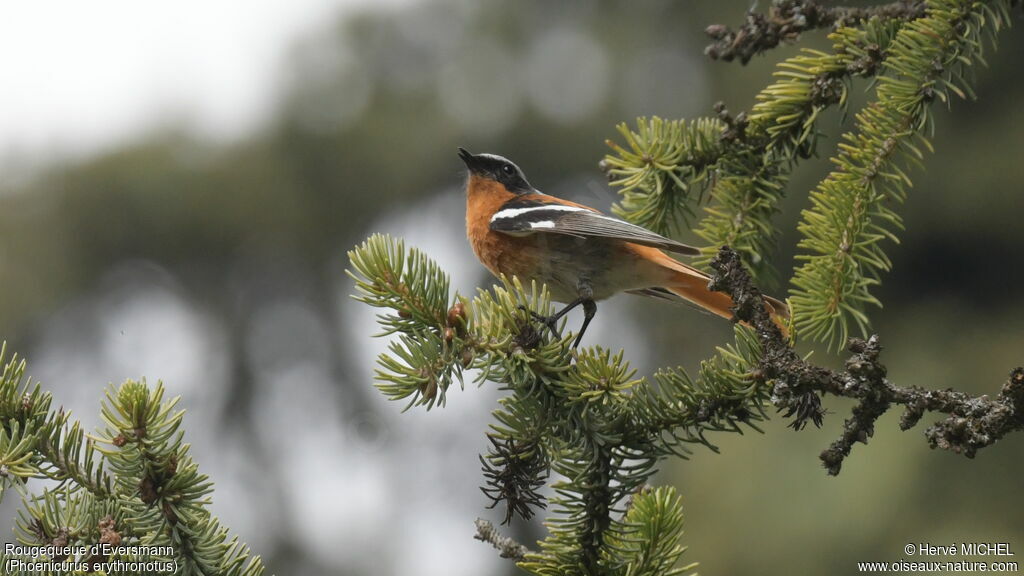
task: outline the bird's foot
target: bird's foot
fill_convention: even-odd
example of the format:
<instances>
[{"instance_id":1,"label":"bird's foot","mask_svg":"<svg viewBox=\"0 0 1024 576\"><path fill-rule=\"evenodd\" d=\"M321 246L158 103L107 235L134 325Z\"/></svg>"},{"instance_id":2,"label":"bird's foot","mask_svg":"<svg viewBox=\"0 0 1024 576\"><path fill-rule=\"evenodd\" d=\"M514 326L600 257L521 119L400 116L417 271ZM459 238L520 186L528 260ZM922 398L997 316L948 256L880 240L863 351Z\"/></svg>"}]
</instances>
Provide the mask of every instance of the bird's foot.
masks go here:
<instances>
[{"instance_id":1,"label":"bird's foot","mask_svg":"<svg viewBox=\"0 0 1024 576\"><path fill-rule=\"evenodd\" d=\"M542 324L550 330L559 340L562 336L558 323L562 316L557 314L549 316L542 315L534 311L523 305L519 305L518 308L528 312L532 319Z\"/></svg>"}]
</instances>

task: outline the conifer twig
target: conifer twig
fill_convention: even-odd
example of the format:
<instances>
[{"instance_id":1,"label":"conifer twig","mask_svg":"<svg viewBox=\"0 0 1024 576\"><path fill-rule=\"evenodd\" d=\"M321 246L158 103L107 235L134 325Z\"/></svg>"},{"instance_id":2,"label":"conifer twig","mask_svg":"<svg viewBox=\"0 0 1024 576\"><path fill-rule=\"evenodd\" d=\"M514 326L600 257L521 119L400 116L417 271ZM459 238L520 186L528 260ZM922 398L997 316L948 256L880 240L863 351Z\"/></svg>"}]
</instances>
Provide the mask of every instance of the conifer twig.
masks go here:
<instances>
[{"instance_id":1,"label":"conifer twig","mask_svg":"<svg viewBox=\"0 0 1024 576\"><path fill-rule=\"evenodd\" d=\"M502 535L492 523L479 517L475 522L477 532L474 538L490 544L499 551L500 557L512 559L518 562L524 560L525 556L530 552L529 548L524 545L517 542L510 537Z\"/></svg>"},{"instance_id":2,"label":"conifer twig","mask_svg":"<svg viewBox=\"0 0 1024 576\"><path fill-rule=\"evenodd\" d=\"M848 349L852 353L844 371L836 371L809 363L796 353L763 306L760 291L753 285L736 252L723 246L711 264L715 272L709 287L728 294L734 299L736 319L753 325L763 350L756 379L763 382L774 381L772 401L778 409L797 415L796 428L801 426L800 418L820 418L820 410L806 410L807 405L817 406L821 395L826 393L858 400L851 417L845 422L843 433L820 457L829 473L836 476L855 442L865 443L874 434L874 422L894 405L902 406L904 410L900 423L901 430L907 430L917 424L925 412L938 412L948 416L926 429L925 435L930 447L945 449L972 458L980 449L991 445L1011 432L1024 430L1024 367L1014 368L995 400L985 395L976 397L954 390L928 390L918 387L897 387L887 379L885 366L878 361L881 348L877 335L865 340L854 338L849 340Z\"/></svg>"},{"instance_id":3,"label":"conifer twig","mask_svg":"<svg viewBox=\"0 0 1024 576\"><path fill-rule=\"evenodd\" d=\"M874 17L910 20L922 17L925 12L925 2L918 0L899 0L888 4L864 7L824 7L814 0L780 0L772 3L767 14L747 13L746 22L735 31L725 25L715 24L708 27L705 32L714 40L705 50L705 54L715 60L731 61L738 58L745 65L754 56L776 47L781 43L795 41L805 31L855 24Z\"/></svg>"}]
</instances>

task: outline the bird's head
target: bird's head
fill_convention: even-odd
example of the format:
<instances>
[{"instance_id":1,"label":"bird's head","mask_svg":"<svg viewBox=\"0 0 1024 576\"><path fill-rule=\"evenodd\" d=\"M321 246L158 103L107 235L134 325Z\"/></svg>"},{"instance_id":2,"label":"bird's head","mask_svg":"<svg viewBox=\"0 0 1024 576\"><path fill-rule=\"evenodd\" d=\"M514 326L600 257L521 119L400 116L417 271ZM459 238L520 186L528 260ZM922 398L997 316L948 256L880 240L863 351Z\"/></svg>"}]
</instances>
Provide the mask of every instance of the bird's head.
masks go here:
<instances>
[{"instance_id":1,"label":"bird's head","mask_svg":"<svg viewBox=\"0 0 1024 576\"><path fill-rule=\"evenodd\" d=\"M466 165L471 176L494 181L502 185L510 192L518 194L533 192L534 188L529 184L520 168L506 158L496 155L483 153L475 155L460 147L457 152Z\"/></svg>"}]
</instances>

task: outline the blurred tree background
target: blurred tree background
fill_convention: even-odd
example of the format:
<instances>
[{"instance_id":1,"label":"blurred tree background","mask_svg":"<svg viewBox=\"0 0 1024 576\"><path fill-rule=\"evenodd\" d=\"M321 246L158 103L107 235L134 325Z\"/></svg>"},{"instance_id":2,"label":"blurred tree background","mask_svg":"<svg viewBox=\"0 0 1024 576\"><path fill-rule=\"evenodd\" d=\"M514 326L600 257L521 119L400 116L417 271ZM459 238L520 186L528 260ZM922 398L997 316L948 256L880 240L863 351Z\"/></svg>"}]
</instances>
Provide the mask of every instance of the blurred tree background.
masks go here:
<instances>
[{"instance_id":1,"label":"blurred tree background","mask_svg":"<svg viewBox=\"0 0 1024 576\"><path fill-rule=\"evenodd\" d=\"M596 167L616 123L642 115L701 117L720 99L734 111L749 109L776 62L798 49L787 45L746 65L715 63L703 57L707 24L739 24L750 2L478 2L427 0L394 7L349 11L290 47L279 76L281 96L263 130L231 143L212 142L173 124L95 157L43 160L26 176L9 164L0 179L0 337L29 359L29 371L67 407L93 426L103 386L130 377L163 379L171 395L182 394L187 435L200 468L217 482L213 511L279 574L510 574L513 567L471 536L484 504L477 454L486 450L485 427L498 392L484 389L451 395L444 412L399 414L371 386L373 360L386 343L368 340L373 313L348 300L345 251L373 231L401 235L436 258L464 294L493 281L472 256L464 238L463 170L454 148L499 153L516 161L543 191L607 208L615 198ZM1024 549L1022 438L1011 437L972 460L925 449L920 427L901 435L895 411L880 420L873 444L854 453L837 479L826 476L816 456L838 433L842 415L828 417L824 428L796 434L775 421L763 436L719 437L722 455L702 452L665 470L659 482L677 485L686 500L688 558L707 574L851 572L857 560L896 560L907 542L1003 541ZM1024 35L1011 28L978 72L977 102L957 102L937 115L936 154L927 158L904 210L907 230L891 253L895 266L878 293L886 308L874 316L894 382L993 394L1023 355L1024 228L1019 224L1024 188L1024 78L1019 73ZM587 339L625 352L642 374L660 364L693 365L730 337L729 323L685 309L623 296L606 305ZM787 277L805 192L829 170L825 159L800 165L782 216L781 269ZM539 535L535 526L513 525L522 542ZM824 46L822 33L805 35L801 46ZM821 123L826 131L845 121L836 113ZM2 503L5 519L15 503Z\"/></svg>"}]
</instances>

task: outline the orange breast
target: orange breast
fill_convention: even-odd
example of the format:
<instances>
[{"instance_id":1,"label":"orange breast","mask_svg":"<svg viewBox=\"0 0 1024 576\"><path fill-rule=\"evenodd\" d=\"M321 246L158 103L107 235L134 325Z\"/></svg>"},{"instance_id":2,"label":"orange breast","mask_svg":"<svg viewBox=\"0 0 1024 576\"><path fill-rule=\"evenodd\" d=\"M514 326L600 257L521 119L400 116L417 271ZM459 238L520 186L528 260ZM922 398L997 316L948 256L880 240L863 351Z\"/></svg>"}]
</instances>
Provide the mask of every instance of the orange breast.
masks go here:
<instances>
[{"instance_id":1,"label":"orange breast","mask_svg":"<svg viewBox=\"0 0 1024 576\"><path fill-rule=\"evenodd\" d=\"M474 251L480 261L495 275L504 274L509 276L530 277L529 272L535 268L530 249L536 240L530 237L521 238L495 232L490 229L490 219L504 204L516 196L497 182L471 175L468 183L466 220L467 235Z\"/></svg>"}]
</instances>

